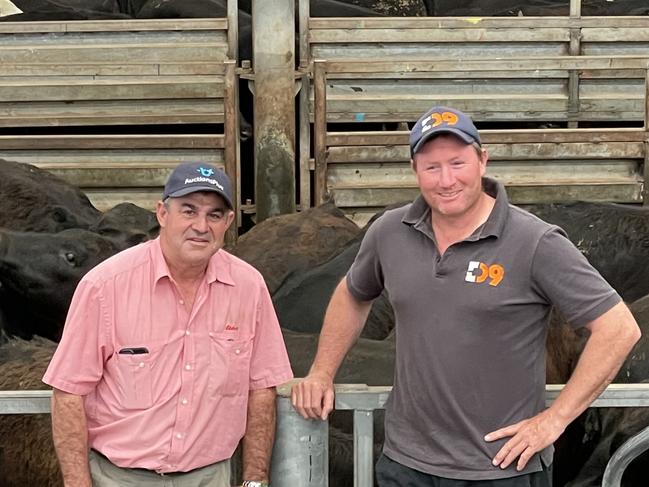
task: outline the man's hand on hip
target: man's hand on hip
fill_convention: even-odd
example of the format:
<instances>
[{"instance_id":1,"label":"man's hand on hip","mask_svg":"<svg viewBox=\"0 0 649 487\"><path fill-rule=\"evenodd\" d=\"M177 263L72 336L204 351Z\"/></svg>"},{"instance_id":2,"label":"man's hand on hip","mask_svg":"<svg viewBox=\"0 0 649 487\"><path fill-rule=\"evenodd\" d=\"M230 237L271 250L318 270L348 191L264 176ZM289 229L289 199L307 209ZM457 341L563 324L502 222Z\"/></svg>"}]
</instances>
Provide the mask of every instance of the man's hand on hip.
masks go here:
<instances>
[{"instance_id":1,"label":"man's hand on hip","mask_svg":"<svg viewBox=\"0 0 649 487\"><path fill-rule=\"evenodd\" d=\"M324 373L312 372L303 380L292 387L291 397L293 406L300 415L307 419L317 419L326 420L329 414L334 409L334 390L333 381L331 377Z\"/></svg>"},{"instance_id":2,"label":"man's hand on hip","mask_svg":"<svg viewBox=\"0 0 649 487\"><path fill-rule=\"evenodd\" d=\"M492 465L506 468L518 458L516 470L521 471L526 465L533 455L541 451L553 443L562 434L566 427L565 423L555 416L552 411L548 409L530 418L492 432L485 436L485 441L495 441L503 438L512 437L503 446L493 459Z\"/></svg>"}]
</instances>

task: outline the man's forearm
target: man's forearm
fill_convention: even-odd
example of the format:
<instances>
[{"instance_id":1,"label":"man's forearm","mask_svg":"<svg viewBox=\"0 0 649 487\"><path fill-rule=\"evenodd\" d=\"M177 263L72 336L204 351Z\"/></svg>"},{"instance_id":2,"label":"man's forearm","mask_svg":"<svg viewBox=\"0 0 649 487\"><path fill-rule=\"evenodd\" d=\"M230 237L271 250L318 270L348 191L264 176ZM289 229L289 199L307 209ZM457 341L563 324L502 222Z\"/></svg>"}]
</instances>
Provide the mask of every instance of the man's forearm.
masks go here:
<instances>
[{"instance_id":1,"label":"man's forearm","mask_svg":"<svg viewBox=\"0 0 649 487\"><path fill-rule=\"evenodd\" d=\"M343 279L335 290L327 310L318 343L318 349L310 372L325 373L332 381L346 354L359 337L371 308L372 302L360 302L353 297L347 287L346 279Z\"/></svg>"},{"instance_id":2,"label":"man's forearm","mask_svg":"<svg viewBox=\"0 0 649 487\"><path fill-rule=\"evenodd\" d=\"M243 474L244 480L252 480L269 481L269 467L275 435L276 407L276 391L274 387L269 389L250 390L249 395L247 414L247 426L242 446L243 450Z\"/></svg>"},{"instance_id":3,"label":"man's forearm","mask_svg":"<svg viewBox=\"0 0 649 487\"><path fill-rule=\"evenodd\" d=\"M628 308L621 302L589 325L591 334L581 355L572 376L550 409L553 413L567 425L587 408L599 395L613 379L634 345L640 337L640 331Z\"/></svg>"},{"instance_id":4,"label":"man's forearm","mask_svg":"<svg viewBox=\"0 0 649 487\"><path fill-rule=\"evenodd\" d=\"M52 399L52 428L54 444L66 487L91 487L91 478L89 470L88 455L87 425L84 406L84 400L82 396L70 394L54 389Z\"/></svg>"}]
</instances>

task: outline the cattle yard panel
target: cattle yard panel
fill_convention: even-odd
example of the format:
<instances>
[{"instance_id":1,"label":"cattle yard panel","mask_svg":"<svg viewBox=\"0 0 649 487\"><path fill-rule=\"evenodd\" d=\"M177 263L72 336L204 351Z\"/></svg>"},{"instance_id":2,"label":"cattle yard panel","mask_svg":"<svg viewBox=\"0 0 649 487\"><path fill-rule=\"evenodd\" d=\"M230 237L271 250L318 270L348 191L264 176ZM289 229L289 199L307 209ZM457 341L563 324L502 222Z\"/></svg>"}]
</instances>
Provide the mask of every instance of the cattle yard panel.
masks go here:
<instances>
[{"instance_id":1,"label":"cattle yard panel","mask_svg":"<svg viewBox=\"0 0 649 487\"><path fill-rule=\"evenodd\" d=\"M275 487L328 487L328 426L326 421L305 420L297 414L291 405L290 387L294 382L278 387L277 412L277 433L272 457L271 480ZM354 410L354 487L371 487L373 483L373 411L384 408L391 390L390 386L369 386L357 384L337 385L336 387L335 410ZM631 461L649 448L649 426L630 438L617 449L607 464L604 474L603 487L619 487L624 470ZM0 391L0 414L46 414L50 412L51 390L27 391ZM649 407L649 384L610 384L591 405L591 407ZM546 406L556 399L564 385L546 385Z\"/></svg>"},{"instance_id":2,"label":"cattle yard panel","mask_svg":"<svg viewBox=\"0 0 649 487\"><path fill-rule=\"evenodd\" d=\"M291 487L295 485L314 487L325 487L329 486L327 472L322 470L328 463L321 460L328 457L328 451L315 451L314 445L327 445L327 429L322 422L303 419L291 406L290 384L278 388L278 421L275 447L271 472L271 484L277 487ZM354 487L371 487L373 483L373 411L383 409L392 387L357 385L336 385L335 410L354 410ZM604 475L603 487L619 487L624 469L635 458L649 448L649 426L622 444L608 462ZM649 384L611 384L591 405L591 407L649 407ZM546 385L546 406L550 405L556 398L564 385ZM278 450L283 454L276 454Z\"/></svg>"},{"instance_id":3,"label":"cattle yard panel","mask_svg":"<svg viewBox=\"0 0 649 487\"><path fill-rule=\"evenodd\" d=\"M532 57L489 60L408 60L400 59L359 62L355 60L315 61L313 69L313 99L310 110L313 114L314 138L315 200L319 203L331 198L359 223L364 223L369 215L385 205L413 199L418 192L414 176L409 166L408 131L353 131L353 120L362 114L364 121L413 122L433 104L447 104L465 110L480 121L486 112L491 119L559 119L568 112L567 85L571 71L598 81L609 79L622 83L631 82L642 89L629 96L622 90L603 89L591 97L594 101L581 97L578 112L590 117L634 119L638 125L643 124L647 111L646 80L648 58L631 56ZM639 203L643 201L643 186L648 134L646 123L636 128L587 128L483 130L483 140L490 155L488 173L504 183L512 200L518 204L582 200ZM454 73L464 72L483 77L508 76L508 81L518 79L523 87L526 79L531 94L518 96L495 92L472 105L464 93L453 99L436 96L421 96L411 90L393 90L394 84L405 81L414 86ZM537 80L547 84L549 78L564 82L563 97L553 97L539 91ZM384 94L369 94L358 85L371 82L387 88ZM339 121L347 122L344 133L331 130ZM341 94L341 86L353 87Z\"/></svg>"},{"instance_id":4,"label":"cattle yard panel","mask_svg":"<svg viewBox=\"0 0 649 487\"><path fill-rule=\"evenodd\" d=\"M239 203L239 118L236 75L237 35L237 1L228 3L228 18L194 19L72 21L62 22L0 22L0 157L33 164L53 172L84 190L96 206L103 210L123 201L129 201L153 210L169 172L178 162L199 160L213 163L225 169L236 183L235 202ZM151 135L132 135L140 131Z\"/></svg>"}]
</instances>

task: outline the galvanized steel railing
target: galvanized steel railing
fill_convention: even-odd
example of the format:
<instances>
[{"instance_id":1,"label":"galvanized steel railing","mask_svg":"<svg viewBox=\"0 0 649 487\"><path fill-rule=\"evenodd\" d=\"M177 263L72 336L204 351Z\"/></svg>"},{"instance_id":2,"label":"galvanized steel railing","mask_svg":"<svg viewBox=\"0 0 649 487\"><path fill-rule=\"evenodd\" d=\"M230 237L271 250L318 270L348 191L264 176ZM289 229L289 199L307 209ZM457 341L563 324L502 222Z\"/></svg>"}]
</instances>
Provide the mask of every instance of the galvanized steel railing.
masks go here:
<instances>
[{"instance_id":1,"label":"galvanized steel railing","mask_svg":"<svg viewBox=\"0 0 649 487\"><path fill-rule=\"evenodd\" d=\"M278 408L278 424L272 470L272 486L277 487L328 487L328 444L327 440L328 428L326 422L305 420L294 411L290 403L290 387L283 387L279 389ZM369 487L373 485L373 410L384 408L391 387L374 387L359 385L341 385L337 387L335 408L339 410L354 410L354 487ZM640 432L628 440L617 450L608 463L603 478L602 487L619 487L624 470L631 461L649 448L649 425ZM649 384L611 384L590 407L649 407ZM558 395L564 385L547 385L546 390L546 405L550 405Z\"/></svg>"},{"instance_id":2,"label":"galvanized steel railing","mask_svg":"<svg viewBox=\"0 0 649 487\"><path fill-rule=\"evenodd\" d=\"M279 387L277 425L277 432L272 462L272 486L277 487L328 487L328 422L305 420L295 412L290 403L290 385ZM377 409L382 409L392 388L360 385L337 385L335 409L354 410L354 487L369 487L373 485L373 412ZM603 478L602 487L619 487L625 469L632 460L649 449L649 425L629 439L617 450L608 463ZM51 391L0 391L0 414L41 414L50 412ZM592 407L649 407L649 384L612 384L593 402ZM547 385L546 405L550 405L558 395L564 385Z\"/></svg>"}]
</instances>

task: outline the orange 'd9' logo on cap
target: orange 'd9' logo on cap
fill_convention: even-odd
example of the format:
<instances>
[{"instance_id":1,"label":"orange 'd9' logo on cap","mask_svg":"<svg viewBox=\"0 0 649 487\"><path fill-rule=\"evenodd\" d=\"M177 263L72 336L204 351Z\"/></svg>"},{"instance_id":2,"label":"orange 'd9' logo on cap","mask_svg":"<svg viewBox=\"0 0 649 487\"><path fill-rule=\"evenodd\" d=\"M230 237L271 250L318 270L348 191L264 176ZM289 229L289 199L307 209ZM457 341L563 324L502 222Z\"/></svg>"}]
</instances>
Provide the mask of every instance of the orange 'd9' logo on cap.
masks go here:
<instances>
[{"instance_id":1,"label":"orange 'd9' logo on cap","mask_svg":"<svg viewBox=\"0 0 649 487\"><path fill-rule=\"evenodd\" d=\"M440 113L438 112L434 112L425 118L421 121L422 127L422 133L430 129L438 126L444 123L448 125L455 125L458 121L458 116L452 112L445 111Z\"/></svg>"},{"instance_id":2,"label":"orange 'd9' logo on cap","mask_svg":"<svg viewBox=\"0 0 649 487\"><path fill-rule=\"evenodd\" d=\"M465 281L479 284L484 282L489 278L489 286L497 286L503 280L505 273L504 267L499 264L494 264L488 265L478 261L470 261L468 267L465 279Z\"/></svg>"}]
</instances>

